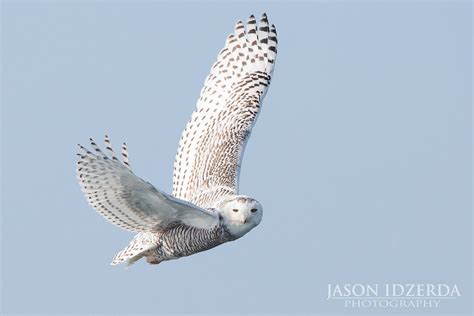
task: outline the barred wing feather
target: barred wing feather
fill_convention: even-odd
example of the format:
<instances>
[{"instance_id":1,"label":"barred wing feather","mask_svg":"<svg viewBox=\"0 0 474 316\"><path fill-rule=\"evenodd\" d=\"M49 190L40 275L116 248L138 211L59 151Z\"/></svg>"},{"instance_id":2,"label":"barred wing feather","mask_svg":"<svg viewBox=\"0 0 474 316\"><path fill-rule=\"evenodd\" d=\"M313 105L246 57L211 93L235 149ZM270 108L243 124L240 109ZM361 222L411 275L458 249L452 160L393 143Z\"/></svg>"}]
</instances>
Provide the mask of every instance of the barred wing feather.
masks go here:
<instances>
[{"instance_id":1,"label":"barred wing feather","mask_svg":"<svg viewBox=\"0 0 474 316\"><path fill-rule=\"evenodd\" d=\"M125 143L122 148L123 163L117 158L106 135L105 143L112 157L106 156L91 138L92 152L79 144L81 150L76 171L80 186L91 206L107 219L122 228L133 232L154 231L162 231L179 222L192 226L202 228L211 228L218 224L218 215L210 211L202 209L188 202L178 199L158 190L149 183L134 175L130 168L127 149Z\"/></svg>"},{"instance_id":2,"label":"barred wing feather","mask_svg":"<svg viewBox=\"0 0 474 316\"><path fill-rule=\"evenodd\" d=\"M265 13L258 24L253 15L248 20L246 26L240 20L236 23L234 33L228 36L225 46L218 55L217 60L214 64L202 90L196 108L181 137L174 165L173 186L173 195L178 198L189 201L202 207L212 207L213 203L222 196L238 194L238 178L241 161L244 149L260 110L261 105L271 80L277 51L277 38L275 26L269 26Z\"/></svg>"}]
</instances>

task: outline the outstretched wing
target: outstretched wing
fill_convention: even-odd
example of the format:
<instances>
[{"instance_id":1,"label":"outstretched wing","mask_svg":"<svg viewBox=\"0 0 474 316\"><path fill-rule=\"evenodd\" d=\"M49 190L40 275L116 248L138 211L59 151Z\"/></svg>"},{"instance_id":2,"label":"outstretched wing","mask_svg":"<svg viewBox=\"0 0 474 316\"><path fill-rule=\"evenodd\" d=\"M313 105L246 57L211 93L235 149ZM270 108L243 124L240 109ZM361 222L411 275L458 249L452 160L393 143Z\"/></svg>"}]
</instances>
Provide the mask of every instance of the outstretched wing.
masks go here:
<instances>
[{"instance_id":1,"label":"outstretched wing","mask_svg":"<svg viewBox=\"0 0 474 316\"><path fill-rule=\"evenodd\" d=\"M249 17L246 28L240 20L236 23L234 33L228 36L225 46L221 51L206 80L195 110L182 135L174 164L173 195L178 198L192 202L202 207L211 207L213 201L223 196L238 193L238 175L244 148L261 107L262 101L269 86L274 67L277 48L276 30L274 25L269 27L266 15L264 13L258 26L254 16Z\"/></svg>"},{"instance_id":2,"label":"outstretched wing","mask_svg":"<svg viewBox=\"0 0 474 316\"><path fill-rule=\"evenodd\" d=\"M166 230L171 225L181 222L187 225L202 228L212 228L218 223L218 214L200 208L188 202L177 199L156 189L149 183L134 175L130 168L126 143L122 147L123 163L118 160L112 148L109 138L106 136L105 140L106 146L112 157L109 157L103 153L91 138L92 152L80 145L82 151L78 156L80 157L77 163L77 176L81 188L92 207L111 222L124 229L135 232Z\"/></svg>"}]
</instances>

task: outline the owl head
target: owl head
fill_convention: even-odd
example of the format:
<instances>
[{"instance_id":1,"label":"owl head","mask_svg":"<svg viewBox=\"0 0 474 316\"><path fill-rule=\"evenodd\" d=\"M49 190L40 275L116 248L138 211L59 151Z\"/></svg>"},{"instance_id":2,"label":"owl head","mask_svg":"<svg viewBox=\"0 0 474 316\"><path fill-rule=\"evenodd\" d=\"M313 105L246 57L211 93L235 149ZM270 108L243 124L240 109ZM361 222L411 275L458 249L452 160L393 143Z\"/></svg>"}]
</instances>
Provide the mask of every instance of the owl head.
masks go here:
<instances>
[{"instance_id":1,"label":"owl head","mask_svg":"<svg viewBox=\"0 0 474 316\"><path fill-rule=\"evenodd\" d=\"M244 235L259 224L261 222L263 214L263 209L261 204L256 200L247 196L241 195L225 198L219 203L218 208L222 217L223 223L232 235L238 238Z\"/></svg>"}]
</instances>

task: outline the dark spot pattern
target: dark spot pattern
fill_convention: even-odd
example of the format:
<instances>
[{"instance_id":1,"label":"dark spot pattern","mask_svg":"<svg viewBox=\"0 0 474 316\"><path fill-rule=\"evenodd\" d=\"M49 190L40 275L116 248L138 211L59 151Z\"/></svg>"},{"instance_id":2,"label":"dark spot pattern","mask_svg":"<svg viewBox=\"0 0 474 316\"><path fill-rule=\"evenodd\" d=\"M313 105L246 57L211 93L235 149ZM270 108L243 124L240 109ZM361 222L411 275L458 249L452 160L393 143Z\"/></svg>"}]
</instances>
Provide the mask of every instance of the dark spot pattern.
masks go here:
<instances>
[{"instance_id":1,"label":"dark spot pattern","mask_svg":"<svg viewBox=\"0 0 474 316\"><path fill-rule=\"evenodd\" d=\"M268 88L273 72L277 49L277 36L275 26L269 26L266 14L263 14L258 25L254 15L250 16L245 26L241 20L236 23L233 34L228 35L225 47L220 52L205 82L196 109L182 134L174 165L173 182L173 195L206 208L213 207L217 199L238 193L238 175L244 148L260 110L262 101ZM205 123L198 126L197 121Z\"/></svg>"}]
</instances>

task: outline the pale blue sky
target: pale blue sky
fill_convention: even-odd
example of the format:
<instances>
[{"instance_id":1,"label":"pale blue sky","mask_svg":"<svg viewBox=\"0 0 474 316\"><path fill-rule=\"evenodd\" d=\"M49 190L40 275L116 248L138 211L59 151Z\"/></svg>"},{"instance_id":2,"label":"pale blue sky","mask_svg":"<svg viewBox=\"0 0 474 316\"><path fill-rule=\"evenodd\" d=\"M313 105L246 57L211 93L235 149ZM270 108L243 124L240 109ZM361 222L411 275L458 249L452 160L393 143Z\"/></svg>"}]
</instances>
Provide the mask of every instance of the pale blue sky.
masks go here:
<instances>
[{"instance_id":1,"label":"pale blue sky","mask_svg":"<svg viewBox=\"0 0 474 316\"><path fill-rule=\"evenodd\" d=\"M397 2L358 1L217 3L213 2L95 1L11 1L2 1L2 311L6 314L87 314L178 313L291 314L360 313L326 299L327 283L457 283L463 297L444 303L434 313L469 313L472 299L471 120L471 5L469 1ZM264 205L264 217L260 226L238 241L190 257L154 266L138 263L128 270L109 266L110 259L134 236L108 223L88 206L75 180L75 145L108 133L114 143L127 141L134 173L170 193L173 161L180 133L192 112L206 74L236 21L264 11L277 27L280 45L274 78L245 154L241 176L241 192L255 197Z\"/></svg>"}]
</instances>

